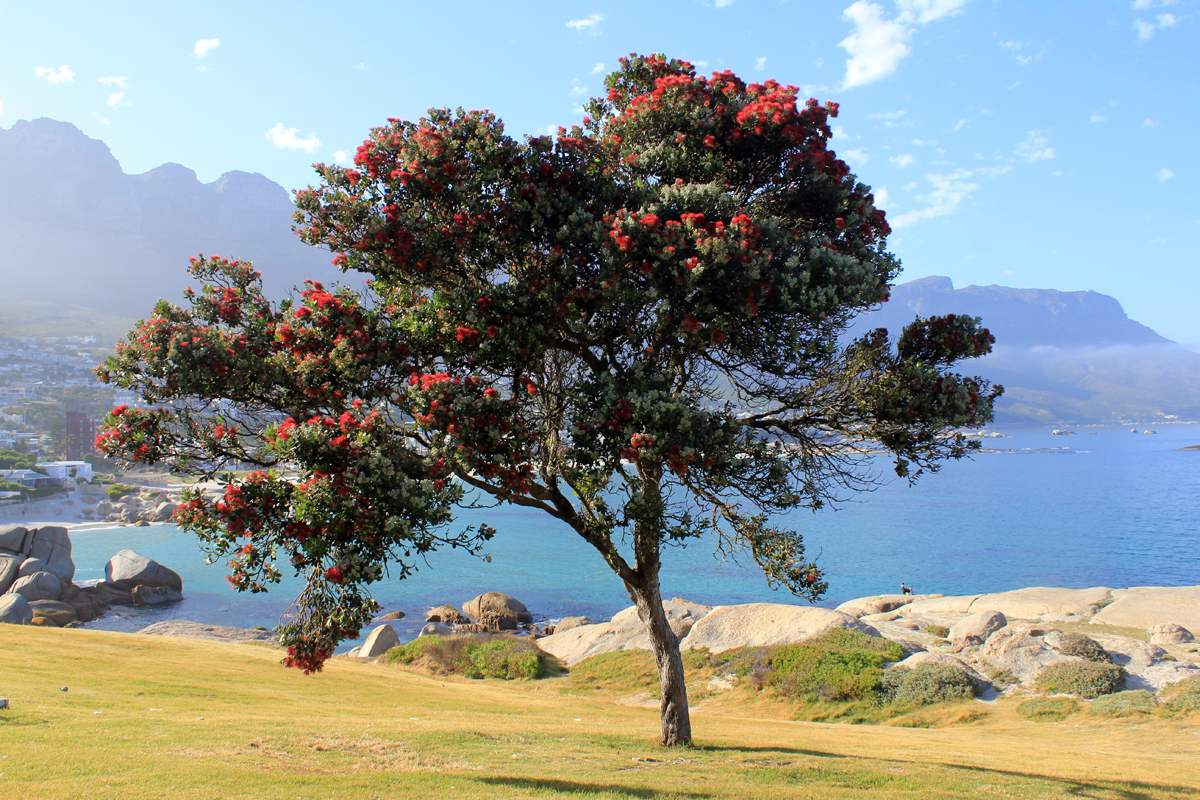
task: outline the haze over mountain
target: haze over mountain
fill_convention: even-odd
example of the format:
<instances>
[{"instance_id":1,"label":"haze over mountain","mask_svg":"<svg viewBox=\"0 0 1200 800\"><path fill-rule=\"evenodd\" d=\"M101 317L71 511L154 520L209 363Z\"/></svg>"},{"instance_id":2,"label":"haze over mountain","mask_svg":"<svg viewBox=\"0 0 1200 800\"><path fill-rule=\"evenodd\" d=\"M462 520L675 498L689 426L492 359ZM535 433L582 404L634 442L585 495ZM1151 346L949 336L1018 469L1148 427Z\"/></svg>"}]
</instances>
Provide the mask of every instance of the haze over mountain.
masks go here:
<instances>
[{"instance_id":1,"label":"haze over mountain","mask_svg":"<svg viewBox=\"0 0 1200 800\"><path fill-rule=\"evenodd\" d=\"M19 301L40 309L69 305L116 317L144 318L160 296L179 303L184 288L193 282L186 273L187 259L201 252L251 260L263 273L268 296L278 298L307 278L358 283L359 275L344 276L330 264L329 252L302 245L291 230L293 207L287 191L262 175L233 171L206 185L187 167L168 163L141 175L126 175L103 141L89 138L73 125L44 118L18 122L0 135L0 306ZM981 361L964 363L962 369L1006 386L998 421L1081 422L1154 421L1169 416L1200 420L1200 357L1126 316L1118 300L1099 293L970 286L955 290L948 278L931 277L896 285L889 303L858 321L855 332L886 326L894 337L917 315L964 313L980 317L997 338L996 352Z\"/></svg>"}]
</instances>

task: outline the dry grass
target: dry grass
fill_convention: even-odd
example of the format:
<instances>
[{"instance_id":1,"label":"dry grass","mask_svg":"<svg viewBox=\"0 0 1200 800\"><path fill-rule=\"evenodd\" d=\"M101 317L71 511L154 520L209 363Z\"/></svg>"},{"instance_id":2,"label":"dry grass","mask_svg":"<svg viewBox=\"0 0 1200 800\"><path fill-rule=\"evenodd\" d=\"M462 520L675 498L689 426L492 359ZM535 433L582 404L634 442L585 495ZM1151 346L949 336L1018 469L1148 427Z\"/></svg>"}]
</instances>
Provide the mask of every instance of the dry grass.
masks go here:
<instances>
[{"instance_id":1,"label":"dry grass","mask_svg":"<svg viewBox=\"0 0 1200 800\"><path fill-rule=\"evenodd\" d=\"M1098 720L1079 713L1060 723L1031 723L1015 715L1015 701L928 709L884 726L831 725L771 719L764 704L733 692L704 701L692 716L698 747L670 752L655 747L657 712L613 701L621 688L595 674L588 685L573 686L571 677L528 683L436 679L385 665L334 662L320 675L307 677L278 666L278 651L266 647L85 631L2 626L0 643L0 692L13 706L0 714L0 798L294 798L353 797L790 798L1073 797L1127 799L1196 797L1200 789L1200 727L1196 717L1146 721Z\"/></svg>"}]
</instances>

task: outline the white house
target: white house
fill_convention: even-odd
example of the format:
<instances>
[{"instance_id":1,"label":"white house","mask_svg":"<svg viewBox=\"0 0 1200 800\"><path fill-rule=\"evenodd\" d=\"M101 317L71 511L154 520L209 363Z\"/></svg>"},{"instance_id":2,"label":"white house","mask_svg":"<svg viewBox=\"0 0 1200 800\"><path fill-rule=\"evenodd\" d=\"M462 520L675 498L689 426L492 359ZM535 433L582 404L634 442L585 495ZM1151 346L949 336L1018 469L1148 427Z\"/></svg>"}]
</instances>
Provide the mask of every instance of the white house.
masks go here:
<instances>
[{"instance_id":1,"label":"white house","mask_svg":"<svg viewBox=\"0 0 1200 800\"><path fill-rule=\"evenodd\" d=\"M90 463L83 461L56 461L52 462L40 462L36 465L44 469L50 477L61 483L71 477L85 482L91 482L93 475L93 469Z\"/></svg>"}]
</instances>

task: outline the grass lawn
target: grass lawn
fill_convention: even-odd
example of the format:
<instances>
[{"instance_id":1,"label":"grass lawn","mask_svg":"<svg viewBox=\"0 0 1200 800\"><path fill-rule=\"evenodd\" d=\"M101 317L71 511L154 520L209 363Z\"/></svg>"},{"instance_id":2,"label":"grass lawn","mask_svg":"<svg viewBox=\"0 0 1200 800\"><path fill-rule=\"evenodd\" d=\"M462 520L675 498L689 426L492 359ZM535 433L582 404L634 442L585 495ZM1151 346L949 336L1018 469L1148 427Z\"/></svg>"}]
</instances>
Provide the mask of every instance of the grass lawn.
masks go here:
<instances>
[{"instance_id":1,"label":"grass lawn","mask_svg":"<svg viewBox=\"0 0 1200 800\"><path fill-rule=\"evenodd\" d=\"M0 797L7 798L395 798L399 797L742 798L1194 798L1200 795L1200 719L1101 720L1077 713L1057 723L1034 723L1015 715L1016 700L928 711L927 721L974 720L928 728L803 723L780 718L780 706L733 692L704 699L693 712L696 748L672 751L656 748L657 710L619 701L622 693L610 685L566 676L534 682L473 681L431 678L391 666L334 661L315 677L281 668L273 648L103 632L0 625L0 693L12 706L0 714Z\"/></svg>"}]
</instances>

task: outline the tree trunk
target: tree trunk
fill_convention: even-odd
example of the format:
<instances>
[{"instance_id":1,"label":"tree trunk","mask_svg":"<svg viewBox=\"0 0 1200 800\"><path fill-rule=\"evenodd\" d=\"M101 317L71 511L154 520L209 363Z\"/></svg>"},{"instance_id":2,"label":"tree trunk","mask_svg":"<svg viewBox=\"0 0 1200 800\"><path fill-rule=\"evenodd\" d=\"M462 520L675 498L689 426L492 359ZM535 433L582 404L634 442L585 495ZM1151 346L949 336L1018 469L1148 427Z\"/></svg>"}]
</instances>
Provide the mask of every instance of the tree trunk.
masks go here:
<instances>
[{"instance_id":1,"label":"tree trunk","mask_svg":"<svg viewBox=\"0 0 1200 800\"><path fill-rule=\"evenodd\" d=\"M636 606L639 617L645 625L650 638L660 679L661 700L660 705L661 745L669 747L691 745L692 737L684 671L678 639L670 627L662 602L657 570L652 570L637 584L626 583L627 589Z\"/></svg>"}]
</instances>

